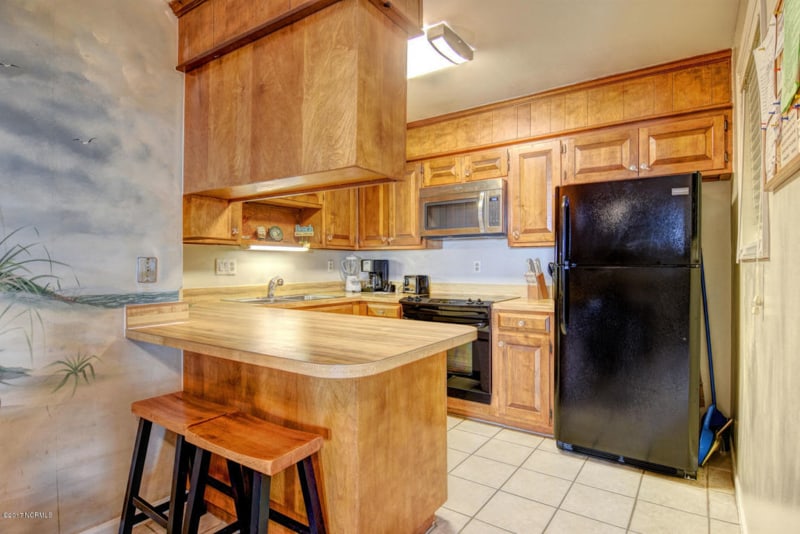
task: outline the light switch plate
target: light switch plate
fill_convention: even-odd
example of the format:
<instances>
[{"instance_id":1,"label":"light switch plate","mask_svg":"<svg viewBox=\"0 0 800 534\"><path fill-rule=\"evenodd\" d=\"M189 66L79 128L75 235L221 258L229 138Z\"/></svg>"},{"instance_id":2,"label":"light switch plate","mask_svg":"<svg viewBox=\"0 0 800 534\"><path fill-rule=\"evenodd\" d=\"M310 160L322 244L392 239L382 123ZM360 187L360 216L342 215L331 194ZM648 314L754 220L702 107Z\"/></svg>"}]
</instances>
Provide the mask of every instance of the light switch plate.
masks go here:
<instances>
[{"instance_id":1,"label":"light switch plate","mask_svg":"<svg viewBox=\"0 0 800 534\"><path fill-rule=\"evenodd\" d=\"M157 258L153 257L137 257L137 283L155 283L157 280Z\"/></svg>"},{"instance_id":2,"label":"light switch plate","mask_svg":"<svg viewBox=\"0 0 800 534\"><path fill-rule=\"evenodd\" d=\"M215 275L235 275L237 271L237 264L235 259L219 258L215 258Z\"/></svg>"}]
</instances>

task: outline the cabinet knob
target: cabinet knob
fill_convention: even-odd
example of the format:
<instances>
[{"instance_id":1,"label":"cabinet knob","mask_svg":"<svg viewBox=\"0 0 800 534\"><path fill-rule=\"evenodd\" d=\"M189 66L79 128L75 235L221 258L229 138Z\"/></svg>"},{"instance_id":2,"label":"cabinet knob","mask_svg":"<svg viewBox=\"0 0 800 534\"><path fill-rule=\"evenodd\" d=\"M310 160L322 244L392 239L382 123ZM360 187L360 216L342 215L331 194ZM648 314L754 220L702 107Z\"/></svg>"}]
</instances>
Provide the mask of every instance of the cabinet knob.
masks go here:
<instances>
[{"instance_id":1,"label":"cabinet knob","mask_svg":"<svg viewBox=\"0 0 800 534\"><path fill-rule=\"evenodd\" d=\"M648 163L641 163L640 166L641 169L644 170L650 170L650 167L646 164Z\"/></svg>"},{"instance_id":2,"label":"cabinet knob","mask_svg":"<svg viewBox=\"0 0 800 534\"><path fill-rule=\"evenodd\" d=\"M388 237L387 240L388 244L390 244L390 246L395 239L394 237Z\"/></svg>"},{"instance_id":3,"label":"cabinet knob","mask_svg":"<svg viewBox=\"0 0 800 534\"><path fill-rule=\"evenodd\" d=\"M376 314L379 315L385 315L385 310L377 310Z\"/></svg>"},{"instance_id":4,"label":"cabinet knob","mask_svg":"<svg viewBox=\"0 0 800 534\"><path fill-rule=\"evenodd\" d=\"M464 171L464 175L467 177L469 177L471 174L471 170L468 166Z\"/></svg>"},{"instance_id":5,"label":"cabinet knob","mask_svg":"<svg viewBox=\"0 0 800 534\"><path fill-rule=\"evenodd\" d=\"M239 232L238 226L237 228L235 225L232 229L231 234L233 236L237 236Z\"/></svg>"},{"instance_id":6,"label":"cabinet knob","mask_svg":"<svg viewBox=\"0 0 800 534\"><path fill-rule=\"evenodd\" d=\"M504 341L500 340L499 342L498 340L498 347L504 347L505 344Z\"/></svg>"},{"instance_id":7,"label":"cabinet knob","mask_svg":"<svg viewBox=\"0 0 800 534\"><path fill-rule=\"evenodd\" d=\"M386 236L381 236L381 243L386 244L387 242L388 241Z\"/></svg>"},{"instance_id":8,"label":"cabinet knob","mask_svg":"<svg viewBox=\"0 0 800 534\"><path fill-rule=\"evenodd\" d=\"M638 170L637 166L634 164L629 167L629 170L633 172L637 172Z\"/></svg>"},{"instance_id":9,"label":"cabinet knob","mask_svg":"<svg viewBox=\"0 0 800 534\"><path fill-rule=\"evenodd\" d=\"M518 326L520 327L524 327L526 323L525 322L524 320L519 320L518 322Z\"/></svg>"},{"instance_id":10,"label":"cabinet knob","mask_svg":"<svg viewBox=\"0 0 800 534\"><path fill-rule=\"evenodd\" d=\"M520 237L520 233L517 231L513 231L512 234L513 239L518 240Z\"/></svg>"},{"instance_id":11,"label":"cabinet knob","mask_svg":"<svg viewBox=\"0 0 800 534\"><path fill-rule=\"evenodd\" d=\"M326 237L328 241L331 241L333 239L333 235L329 233Z\"/></svg>"}]
</instances>

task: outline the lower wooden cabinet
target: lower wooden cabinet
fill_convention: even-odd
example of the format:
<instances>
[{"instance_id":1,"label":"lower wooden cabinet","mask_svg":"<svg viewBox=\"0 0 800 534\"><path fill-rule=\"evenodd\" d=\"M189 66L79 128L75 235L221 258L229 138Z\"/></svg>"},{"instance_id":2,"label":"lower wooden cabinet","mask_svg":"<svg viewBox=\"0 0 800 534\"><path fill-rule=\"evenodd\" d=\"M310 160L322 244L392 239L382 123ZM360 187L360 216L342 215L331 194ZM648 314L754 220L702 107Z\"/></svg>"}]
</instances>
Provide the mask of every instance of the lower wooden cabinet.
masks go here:
<instances>
[{"instance_id":1,"label":"lower wooden cabinet","mask_svg":"<svg viewBox=\"0 0 800 534\"><path fill-rule=\"evenodd\" d=\"M553 358L551 344L550 326L551 320L549 315L539 314L496 312L493 316L493 371L495 379L494 395L497 399L498 412L507 424L529 428L552 434Z\"/></svg>"},{"instance_id":2,"label":"lower wooden cabinet","mask_svg":"<svg viewBox=\"0 0 800 534\"><path fill-rule=\"evenodd\" d=\"M359 315L359 302L348 302L346 303L342 303L322 305L305 306L299 309L313 311L355 315Z\"/></svg>"},{"instance_id":3,"label":"lower wooden cabinet","mask_svg":"<svg viewBox=\"0 0 800 534\"><path fill-rule=\"evenodd\" d=\"M402 308L401 304L370 302L363 302L362 305L361 315L373 316L377 317L396 318L398 319L402 317Z\"/></svg>"}]
</instances>

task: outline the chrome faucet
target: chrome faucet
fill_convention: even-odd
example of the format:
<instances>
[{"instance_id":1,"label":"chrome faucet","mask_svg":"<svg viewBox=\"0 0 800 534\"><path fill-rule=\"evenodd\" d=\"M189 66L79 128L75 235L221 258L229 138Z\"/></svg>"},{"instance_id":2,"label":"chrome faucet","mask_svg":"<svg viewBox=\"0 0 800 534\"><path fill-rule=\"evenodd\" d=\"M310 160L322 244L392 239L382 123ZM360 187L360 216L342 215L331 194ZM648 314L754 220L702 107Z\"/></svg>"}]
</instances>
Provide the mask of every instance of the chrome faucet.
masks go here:
<instances>
[{"instance_id":1,"label":"chrome faucet","mask_svg":"<svg viewBox=\"0 0 800 534\"><path fill-rule=\"evenodd\" d=\"M282 277L278 275L269 280L268 291L267 298L274 298L274 293L276 286L281 286L285 283Z\"/></svg>"}]
</instances>

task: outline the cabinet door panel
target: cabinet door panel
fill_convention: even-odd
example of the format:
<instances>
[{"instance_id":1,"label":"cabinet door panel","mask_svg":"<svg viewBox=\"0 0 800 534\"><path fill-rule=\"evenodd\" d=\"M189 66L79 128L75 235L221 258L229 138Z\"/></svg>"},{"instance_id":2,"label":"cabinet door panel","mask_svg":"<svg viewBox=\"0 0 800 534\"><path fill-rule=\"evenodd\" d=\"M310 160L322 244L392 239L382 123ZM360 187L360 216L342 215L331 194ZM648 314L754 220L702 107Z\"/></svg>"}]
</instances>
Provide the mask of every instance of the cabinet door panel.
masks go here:
<instances>
[{"instance_id":1,"label":"cabinet door panel","mask_svg":"<svg viewBox=\"0 0 800 534\"><path fill-rule=\"evenodd\" d=\"M551 373L550 362L549 336L524 336L499 334L496 349L501 359L502 378L498 393L501 413L507 417L531 424L547 426L551 421L550 382Z\"/></svg>"},{"instance_id":2,"label":"cabinet door panel","mask_svg":"<svg viewBox=\"0 0 800 534\"><path fill-rule=\"evenodd\" d=\"M465 180L470 181L497 178L507 176L508 172L508 152L506 148L494 150L485 151L469 154L464 157L463 170Z\"/></svg>"},{"instance_id":3,"label":"cabinet door panel","mask_svg":"<svg viewBox=\"0 0 800 534\"><path fill-rule=\"evenodd\" d=\"M342 189L324 192L323 218L324 230L324 243L326 248L338 248L353 249L356 244L357 221L356 216L356 189Z\"/></svg>"},{"instance_id":4,"label":"cabinet door panel","mask_svg":"<svg viewBox=\"0 0 800 534\"><path fill-rule=\"evenodd\" d=\"M686 172L726 169L725 152L725 115L716 115L678 121L671 121L646 127L640 128L640 176L663 175Z\"/></svg>"},{"instance_id":5,"label":"cabinet door panel","mask_svg":"<svg viewBox=\"0 0 800 534\"><path fill-rule=\"evenodd\" d=\"M390 240L390 246L420 246L422 242L419 230L419 188L421 184L421 169L419 164L407 164L405 171L405 181L395 183L390 185L393 191L393 199L390 220L393 224Z\"/></svg>"},{"instance_id":6,"label":"cabinet door panel","mask_svg":"<svg viewBox=\"0 0 800 534\"><path fill-rule=\"evenodd\" d=\"M638 176L638 163L639 157L638 130L634 128L626 128L593 134L579 135L566 140L566 170L562 184L566 184L634 178Z\"/></svg>"},{"instance_id":7,"label":"cabinet door panel","mask_svg":"<svg viewBox=\"0 0 800 534\"><path fill-rule=\"evenodd\" d=\"M509 192L509 202L508 241L510 246L528 246L553 244L555 239L554 232L554 188L559 182L561 167L560 142L556 140L513 147L510 151L511 169L508 182Z\"/></svg>"},{"instance_id":8,"label":"cabinet door panel","mask_svg":"<svg viewBox=\"0 0 800 534\"><path fill-rule=\"evenodd\" d=\"M463 159L459 156L448 156L429 160L423 163L424 172L423 185L424 187L456 183L461 181L462 172L461 167Z\"/></svg>"},{"instance_id":9,"label":"cabinet door panel","mask_svg":"<svg viewBox=\"0 0 800 534\"><path fill-rule=\"evenodd\" d=\"M391 205L394 184L384 184L361 188L358 192L358 248L379 248L387 245L390 235Z\"/></svg>"}]
</instances>

